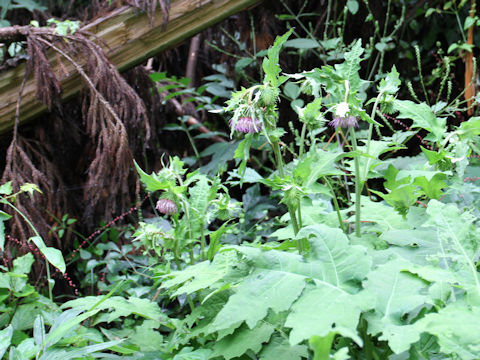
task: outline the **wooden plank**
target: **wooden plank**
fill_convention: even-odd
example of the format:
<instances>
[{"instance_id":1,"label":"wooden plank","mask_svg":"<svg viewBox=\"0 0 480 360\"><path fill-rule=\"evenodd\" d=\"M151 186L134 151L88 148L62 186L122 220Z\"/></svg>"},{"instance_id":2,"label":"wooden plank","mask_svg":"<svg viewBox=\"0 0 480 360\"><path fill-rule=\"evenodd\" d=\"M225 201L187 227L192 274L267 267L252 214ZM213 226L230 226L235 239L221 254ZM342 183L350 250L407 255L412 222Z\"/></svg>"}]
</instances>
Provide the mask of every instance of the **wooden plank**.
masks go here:
<instances>
[{"instance_id":1,"label":"wooden plank","mask_svg":"<svg viewBox=\"0 0 480 360\"><path fill-rule=\"evenodd\" d=\"M141 63L146 59L176 45L206 28L224 19L233 14L261 1L262 0L172 0L170 11L170 20L164 29L162 25L162 15L159 8L152 25L147 15L128 7L119 8L107 16L96 20L82 28L96 35L105 43L104 50L111 61L117 66L120 71L125 71ZM0 134L10 131L13 127L18 91L24 75L25 63L0 74ZM57 61L58 57L52 54L51 58L55 73L61 81L62 87L62 100L67 100L77 94L84 85L79 75L67 61L62 58L60 66ZM20 123L24 123L44 113L47 109L42 103L35 99L36 86L31 77L27 82L22 97Z\"/></svg>"}]
</instances>

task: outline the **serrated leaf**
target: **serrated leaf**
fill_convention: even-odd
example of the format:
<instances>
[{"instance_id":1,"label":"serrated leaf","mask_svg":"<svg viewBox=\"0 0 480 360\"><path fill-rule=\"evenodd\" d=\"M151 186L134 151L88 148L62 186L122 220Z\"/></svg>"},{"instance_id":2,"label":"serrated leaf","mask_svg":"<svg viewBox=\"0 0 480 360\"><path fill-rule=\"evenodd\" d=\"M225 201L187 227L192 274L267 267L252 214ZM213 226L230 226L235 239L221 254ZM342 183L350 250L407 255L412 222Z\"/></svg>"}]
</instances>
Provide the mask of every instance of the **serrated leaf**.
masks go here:
<instances>
[{"instance_id":1,"label":"serrated leaf","mask_svg":"<svg viewBox=\"0 0 480 360\"><path fill-rule=\"evenodd\" d=\"M268 344L264 346L262 350L259 355L260 360L300 360L308 356L308 348L304 345L299 345L291 346L288 341L284 338L278 335L274 334Z\"/></svg>"},{"instance_id":2,"label":"serrated leaf","mask_svg":"<svg viewBox=\"0 0 480 360\"><path fill-rule=\"evenodd\" d=\"M279 81L278 76L281 71L279 64L279 54L283 45L288 39L294 29L292 27L288 32L281 36L278 36L274 42L274 44L268 51L268 56L264 58L263 62L262 67L265 73L265 82L270 82L271 85L275 87L279 85Z\"/></svg>"},{"instance_id":3,"label":"serrated leaf","mask_svg":"<svg viewBox=\"0 0 480 360\"><path fill-rule=\"evenodd\" d=\"M225 253L221 253L214 257L213 263L206 261L190 266L183 270L172 272L164 276L167 280L163 281L162 288L169 289L179 288L172 292L172 296L183 294L189 294L199 290L208 288L224 277L232 266L234 266L238 261L237 256L232 252Z\"/></svg>"},{"instance_id":4,"label":"serrated leaf","mask_svg":"<svg viewBox=\"0 0 480 360\"><path fill-rule=\"evenodd\" d=\"M360 346L363 342L357 335L356 330L361 312L362 311L357 302L357 296L352 295L335 286L325 284L317 283L316 286L310 286L293 306L284 326L292 328L289 338L290 345L295 345L314 336L326 336L331 332L335 332L347 337L353 338ZM316 311L313 309L321 309L321 311Z\"/></svg>"},{"instance_id":5,"label":"serrated leaf","mask_svg":"<svg viewBox=\"0 0 480 360\"><path fill-rule=\"evenodd\" d=\"M422 128L432 133L437 141L443 139L446 132L446 120L443 118L437 118L430 107L424 103L417 104L408 100L394 100L394 109L399 112L398 119L409 119L413 120L412 128Z\"/></svg>"},{"instance_id":6,"label":"serrated leaf","mask_svg":"<svg viewBox=\"0 0 480 360\"><path fill-rule=\"evenodd\" d=\"M109 312L101 314L97 318L95 323L114 321L120 317L125 317L134 314L148 319L157 320L165 319L166 317L159 308L158 304L147 299L144 299L133 297L127 299L119 296L114 296L107 299L95 307L95 310L99 311L104 310L109 310ZM61 306L62 309L69 308L79 311L89 310L101 300L103 296L89 296L69 301L65 303Z\"/></svg>"},{"instance_id":7,"label":"serrated leaf","mask_svg":"<svg viewBox=\"0 0 480 360\"><path fill-rule=\"evenodd\" d=\"M460 301L449 305L437 313L427 314L424 318L419 320L415 325L418 330L426 332L436 336L442 352L449 354L454 354L461 359L467 360L480 359L480 344L478 340L480 337L480 309L478 306L470 307Z\"/></svg>"},{"instance_id":8,"label":"serrated leaf","mask_svg":"<svg viewBox=\"0 0 480 360\"><path fill-rule=\"evenodd\" d=\"M335 163L342 155L342 153L329 152L318 149L317 150L313 150L306 154L305 157L300 160L294 172L294 176L300 178L303 186L307 188L311 187L319 178L329 175L338 175L342 172L335 168Z\"/></svg>"},{"instance_id":9,"label":"serrated leaf","mask_svg":"<svg viewBox=\"0 0 480 360\"><path fill-rule=\"evenodd\" d=\"M344 80L348 80L351 93L355 93L359 91L361 86L361 80L359 74L360 67L360 63L362 60L361 56L363 53L364 49L362 48L361 39L358 39L353 45L350 51L346 52L344 56L346 60L341 64L336 64L335 69L337 70L337 74Z\"/></svg>"},{"instance_id":10,"label":"serrated leaf","mask_svg":"<svg viewBox=\"0 0 480 360\"><path fill-rule=\"evenodd\" d=\"M368 274L367 279L363 284L365 290L375 295L376 299L375 314L383 320L391 319L394 321L399 320L401 316L426 302L426 296L422 294L422 289L426 288L426 283L406 271L412 264L405 260L401 259L395 259L379 266Z\"/></svg>"},{"instance_id":11,"label":"serrated leaf","mask_svg":"<svg viewBox=\"0 0 480 360\"><path fill-rule=\"evenodd\" d=\"M15 259L13 262L13 272L19 274L27 274L30 272L32 264L34 263L34 258L32 254L28 253L25 255Z\"/></svg>"},{"instance_id":12,"label":"serrated leaf","mask_svg":"<svg viewBox=\"0 0 480 360\"><path fill-rule=\"evenodd\" d=\"M12 185L12 181L8 181L0 186L0 194L5 195L11 195L13 191Z\"/></svg>"},{"instance_id":13,"label":"serrated leaf","mask_svg":"<svg viewBox=\"0 0 480 360\"><path fill-rule=\"evenodd\" d=\"M460 284L466 289L468 293L480 302L480 278L476 264L476 260L479 248L478 242L471 233L471 224L474 220L473 216L467 213L461 214L456 206L452 204L444 204L432 199L427 206L427 213L430 217L424 226L433 225L438 228L437 235L442 243L442 247L448 252L444 255L450 257L457 264L455 274L457 274Z\"/></svg>"},{"instance_id":14,"label":"serrated leaf","mask_svg":"<svg viewBox=\"0 0 480 360\"><path fill-rule=\"evenodd\" d=\"M391 70L384 79L381 80L378 89L379 92L386 94L394 95L398 92L401 82L399 79L399 74L394 64Z\"/></svg>"},{"instance_id":15,"label":"serrated leaf","mask_svg":"<svg viewBox=\"0 0 480 360\"><path fill-rule=\"evenodd\" d=\"M152 191L161 190L168 188L169 184L169 182L160 180L155 177L155 174L149 175L143 171L135 161L134 160L135 167L140 177L140 179L145 186L148 191Z\"/></svg>"},{"instance_id":16,"label":"serrated leaf","mask_svg":"<svg viewBox=\"0 0 480 360\"><path fill-rule=\"evenodd\" d=\"M266 317L269 309L271 309L277 313L288 310L293 302L297 299L305 286L305 280L297 275L286 272L274 271L270 271L262 269L258 269L242 281L242 282L216 317L210 328L209 332L217 331L228 328L235 324L245 321L249 328L253 328L261 320Z\"/></svg>"},{"instance_id":17,"label":"serrated leaf","mask_svg":"<svg viewBox=\"0 0 480 360\"><path fill-rule=\"evenodd\" d=\"M318 224L302 228L297 235L297 239L305 238L309 239L312 258L321 262L323 267L323 279L338 287L342 287L347 283L351 281L363 280L366 275L371 269L372 261L365 248L358 245L350 245L347 236L339 229L334 229L322 224Z\"/></svg>"},{"instance_id":18,"label":"serrated leaf","mask_svg":"<svg viewBox=\"0 0 480 360\"><path fill-rule=\"evenodd\" d=\"M222 356L227 360L232 358L241 356L249 350L253 351L254 353L258 353L261 349L263 343L268 342L275 329L273 325L263 322L253 329L249 329L246 325L242 325L235 333L220 340L215 343L212 357L218 356Z\"/></svg>"}]
</instances>

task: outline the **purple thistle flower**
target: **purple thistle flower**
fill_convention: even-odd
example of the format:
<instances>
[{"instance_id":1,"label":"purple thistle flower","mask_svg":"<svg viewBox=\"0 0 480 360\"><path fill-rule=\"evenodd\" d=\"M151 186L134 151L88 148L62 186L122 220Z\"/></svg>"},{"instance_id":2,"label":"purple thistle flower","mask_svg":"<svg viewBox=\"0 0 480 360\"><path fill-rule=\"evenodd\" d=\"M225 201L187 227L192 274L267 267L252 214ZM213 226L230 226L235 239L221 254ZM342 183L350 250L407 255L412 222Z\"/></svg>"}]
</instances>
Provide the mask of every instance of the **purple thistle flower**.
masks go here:
<instances>
[{"instance_id":1,"label":"purple thistle flower","mask_svg":"<svg viewBox=\"0 0 480 360\"><path fill-rule=\"evenodd\" d=\"M257 120L253 121L251 117L242 117L238 119L238 120L235 124L231 119L230 122L230 126L233 127L234 125L234 130L244 133L258 133L261 129L262 125L260 121Z\"/></svg>"},{"instance_id":2,"label":"purple thistle flower","mask_svg":"<svg viewBox=\"0 0 480 360\"><path fill-rule=\"evenodd\" d=\"M162 214L172 215L178 212L178 210L177 206L174 201L170 200L171 199L162 198L157 201L156 205L156 209Z\"/></svg>"},{"instance_id":3,"label":"purple thistle flower","mask_svg":"<svg viewBox=\"0 0 480 360\"><path fill-rule=\"evenodd\" d=\"M336 117L331 121L329 123L330 126L335 127L336 130L338 127L345 128L356 127L358 126L358 122L356 117L352 116L349 116L345 117Z\"/></svg>"}]
</instances>

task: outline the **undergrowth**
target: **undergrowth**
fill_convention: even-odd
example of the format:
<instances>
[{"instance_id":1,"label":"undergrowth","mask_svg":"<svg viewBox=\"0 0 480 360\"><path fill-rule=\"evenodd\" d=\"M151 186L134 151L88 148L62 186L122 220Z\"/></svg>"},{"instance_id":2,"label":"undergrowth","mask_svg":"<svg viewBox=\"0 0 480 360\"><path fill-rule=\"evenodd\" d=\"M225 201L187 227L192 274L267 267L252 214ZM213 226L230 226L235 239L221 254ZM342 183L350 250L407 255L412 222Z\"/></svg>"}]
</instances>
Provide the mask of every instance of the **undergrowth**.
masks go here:
<instances>
[{"instance_id":1,"label":"undergrowth","mask_svg":"<svg viewBox=\"0 0 480 360\"><path fill-rule=\"evenodd\" d=\"M78 234L77 249L64 258L58 249L48 247L17 203L19 194L32 196L37 187L26 183L16 193L9 182L0 187L0 201L33 228L28 252L4 258L0 274L0 358L11 359L280 359L479 359L480 309L479 239L480 117L474 115L457 122L458 111L474 112L476 97L453 96L450 66L456 60L446 56L428 79L423 73L420 47L413 47L412 54L418 66L417 86L406 80L394 64L387 72L384 55L403 21L404 10L389 29L376 24L372 42L364 45L360 38L346 45L341 38L329 36L359 9L359 1L348 1L344 11L327 20L323 38L315 36L308 27L302 26L308 37L295 37L295 28L276 38L269 50L236 60L238 72L261 63L262 79L236 91L223 66L199 88L189 87L189 81L161 73L150 74L165 104L177 98L225 121L214 132L203 126L200 135L193 135L203 125L185 112L179 111L179 123L167 125L166 130L187 132L192 157L163 157L161 170L151 173L142 169L143 158L132 163L148 195L121 218L139 211L137 224L115 228L116 218L88 237ZM323 66L291 73L282 72L281 59L291 49L313 52ZM79 285L72 299L54 298L54 290L68 266ZM48 298L28 277L36 258L46 261ZM61 239L75 221L65 214L54 230ZM0 251L6 254L4 222L8 223L10 215L1 211ZM464 4L451 3L428 13L453 11L458 17ZM286 5L285 21L300 22L302 11L295 16ZM294 115L286 124L280 119L286 103ZM144 216L140 205L151 201L151 216ZM216 139L205 149L197 145L201 139ZM437 89L433 97L428 87ZM220 130L229 127L228 136Z\"/></svg>"}]
</instances>

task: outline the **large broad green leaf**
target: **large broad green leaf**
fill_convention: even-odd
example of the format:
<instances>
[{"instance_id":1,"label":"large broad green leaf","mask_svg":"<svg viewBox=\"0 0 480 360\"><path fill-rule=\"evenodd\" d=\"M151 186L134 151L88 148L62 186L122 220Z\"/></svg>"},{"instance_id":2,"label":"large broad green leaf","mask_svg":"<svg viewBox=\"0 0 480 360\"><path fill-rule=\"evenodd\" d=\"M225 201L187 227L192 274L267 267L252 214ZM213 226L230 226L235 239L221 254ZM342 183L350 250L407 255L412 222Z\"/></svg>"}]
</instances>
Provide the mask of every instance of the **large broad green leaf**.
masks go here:
<instances>
[{"instance_id":1,"label":"large broad green leaf","mask_svg":"<svg viewBox=\"0 0 480 360\"><path fill-rule=\"evenodd\" d=\"M233 334L223 338L215 344L212 357L221 356L228 360L235 357L239 357L249 350L253 350L256 354L261 348L263 343L268 342L275 329L275 327L269 323L263 322L253 329L249 329L245 324Z\"/></svg>"},{"instance_id":2,"label":"large broad green leaf","mask_svg":"<svg viewBox=\"0 0 480 360\"><path fill-rule=\"evenodd\" d=\"M382 232L389 230L410 228L410 227L401 215L398 214L392 207L380 202L373 202L367 197L361 197L361 220L366 222L366 228L370 230ZM348 221L354 222L354 217L352 216ZM348 211L353 211L355 206L352 206Z\"/></svg>"},{"instance_id":3,"label":"large broad green leaf","mask_svg":"<svg viewBox=\"0 0 480 360\"><path fill-rule=\"evenodd\" d=\"M364 315L368 322L368 330L372 335L376 335L382 331L382 339L387 340L391 346L393 350L403 351L409 348L410 344L419 340L419 336L412 333L411 336L404 336L408 331L400 325L409 325L402 320L404 315L428 303L428 298L426 290L427 283L407 271L413 265L405 260L399 258L391 260L384 264L379 266L368 274L368 279L364 283L364 288L369 294L373 294L375 298L375 311Z\"/></svg>"},{"instance_id":4,"label":"large broad green leaf","mask_svg":"<svg viewBox=\"0 0 480 360\"><path fill-rule=\"evenodd\" d=\"M172 296L177 296L184 293L189 294L199 290L209 288L224 277L230 269L232 267L238 263L238 258L236 254L232 252L227 252L223 253L217 254L212 262L206 261L188 267L181 271L175 271L163 276L166 280L162 282L162 288L168 289L172 292Z\"/></svg>"},{"instance_id":5,"label":"large broad green leaf","mask_svg":"<svg viewBox=\"0 0 480 360\"><path fill-rule=\"evenodd\" d=\"M316 286L309 286L298 300L292 307L291 311L286 320L285 326L292 328L289 339L291 344L295 345L314 336L326 336L331 332L335 332L347 337L353 338L360 346L363 342L357 335L356 330L361 312L364 305L364 301L360 295L353 295L339 288L327 283L317 283Z\"/></svg>"},{"instance_id":6,"label":"large broad green leaf","mask_svg":"<svg viewBox=\"0 0 480 360\"><path fill-rule=\"evenodd\" d=\"M443 255L451 259L455 265L451 267L457 277L459 283L468 293L468 294L477 305L480 305L480 278L476 263L479 247L478 236L478 232L474 233L471 225L474 220L473 216L467 213L461 214L456 206L452 204L447 205L432 199L427 206L427 213L431 217L424 225L435 225L438 229L437 234L445 251Z\"/></svg>"},{"instance_id":7,"label":"large broad green leaf","mask_svg":"<svg viewBox=\"0 0 480 360\"><path fill-rule=\"evenodd\" d=\"M391 151L402 148L399 146L395 146L395 143L385 141L371 140L367 155L367 146L365 145L356 147L360 153L360 155L355 155L358 157L360 172L360 178L363 182L367 179L379 177L382 175L375 171L375 168L383 163L379 158L381 154ZM355 161L351 160L347 163L349 164L350 171L354 172L354 162Z\"/></svg>"},{"instance_id":8,"label":"large broad green leaf","mask_svg":"<svg viewBox=\"0 0 480 360\"><path fill-rule=\"evenodd\" d=\"M371 269L372 261L365 248L357 245L350 245L347 236L339 229L334 229L322 224L318 224L305 227L301 229L297 236L298 239L305 237L310 240L311 254L311 258L321 262L323 269L323 280L328 282L338 287L345 287L345 284L352 281L360 281L364 279L366 275Z\"/></svg>"},{"instance_id":9,"label":"large broad green leaf","mask_svg":"<svg viewBox=\"0 0 480 360\"><path fill-rule=\"evenodd\" d=\"M342 153L329 152L319 149L315 149L306 154L299 162L294 172L294 177L299 177L302 181L303 186L307 188L311 187L319 178L329 175L340 175L343 173L334 167L335 163Z\"/></svg>"},{"instance_id":10,"label":"large broad green leaf","mask_svg":"<svg viewBox=\"0 0 480 360\"><path fill-rule=\"evenodd\" d=\"M308 357L308 348L304 345L299 345L291 346L288 341L284 338L278 335L273 335L269 343L264 347L259 355L261 360L299 360Z\"/></svg>"},{"instance_id":11,"label":"large broad green leaf","mask_svg":"<svg viewBox=\"0 0 480 360\"><path fill-rule=\"evenodd\" d=\"M422 290L426 288L426 283L409 273L408 269L413 265L409 262L402 259L394 259L384 264L379 266L368 274L367 279L364 283L364 289L370 293L375 294L376 300L375 312L376 316L382 320L400 321L402 316L417 307L425 303L427 299Z\"/></svg>"},{"instance_id":12,"label":"large broad green leaf","mask_svg":"<svg viewBox=\"0 0 480 360\"><path fill-rule=\"evenodd\" d=\"M226 304L218 314L211 326L210 332L217 331L229 328L233 325L245 321L248 326L252 329L261 320L266 317L269 309L271 309L277 313L288 310L293 302L298 298L305 286L305 281L301 276L287 272L275 271L270 271L262 269L256 269L253 273L243 280L236 290L235 294L231 296Z\"/></svg>"},{"instance_id":13,"label":"large broad green leaf","mask_svg":"<svg viewBox=\"0 0 480 360\"><path fill-rule=\"evenodd\" d=\"M449 305L437 313L428 314L414 325L420 331L427 332L437 337L442 352L449 354L456 354L458 358L465 360L480 358L480 308L476 306L471 307L460 301Z\"/></svg>"},{"instance_id":14,"label":"large broad green leaf","mask_svg":"<svg viewBox=\"0 0 480 360\"><path fill-rule=\"evenodd\" d=\"M0 330L0 360L3 356L3 355L6 351L10 345L13 332L13 328L10 324L8 327L2 330Z\"/></svg>"},{"instance_id":15,"label":"large broad green leaf","mask_svg":"<svg viewBox=\"0 0 480 360\"><path fill-rule=\"evenodd\" d=\"M443 118L437 118L430 107L424 103L417 104L408 100L394 100L394 109L399 112L398 118L403 119L409 119L413 120L412 128L422 128L430 132L435 136L436 140L442 140L446 132L446 120Z\"/></svg>"}]
</instances>

